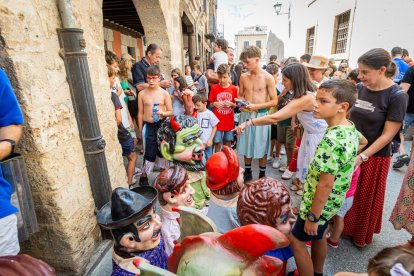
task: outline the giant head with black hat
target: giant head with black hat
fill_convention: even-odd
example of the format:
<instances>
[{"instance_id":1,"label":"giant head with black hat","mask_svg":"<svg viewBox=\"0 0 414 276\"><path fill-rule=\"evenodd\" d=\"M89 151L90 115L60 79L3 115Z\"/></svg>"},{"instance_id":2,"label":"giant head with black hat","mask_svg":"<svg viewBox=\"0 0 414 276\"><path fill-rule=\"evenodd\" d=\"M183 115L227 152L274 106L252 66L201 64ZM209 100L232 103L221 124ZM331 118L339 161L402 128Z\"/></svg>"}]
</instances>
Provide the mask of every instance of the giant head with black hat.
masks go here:
<instances>
[{"instance_id":1,"label":"giant head with black hat","mask_svg":"<svg viewBox=\"0 0 414 276\"><path fill-rule=\"evenodd\" d=\"M110 230L114 239L114 248L113 257L114 269L127 270L128 265L128 260L138 256L146 259L153 265L166 268L167 256L165 252L163 240L161 236L161 222L159 217L155 211L155 206L157 195L157 191L152 187L141 187L130 190L121 187L115 189L112 193L111 200L98 211L97 216L98 223L103 227Z\"/></svg>"}]
</instances>

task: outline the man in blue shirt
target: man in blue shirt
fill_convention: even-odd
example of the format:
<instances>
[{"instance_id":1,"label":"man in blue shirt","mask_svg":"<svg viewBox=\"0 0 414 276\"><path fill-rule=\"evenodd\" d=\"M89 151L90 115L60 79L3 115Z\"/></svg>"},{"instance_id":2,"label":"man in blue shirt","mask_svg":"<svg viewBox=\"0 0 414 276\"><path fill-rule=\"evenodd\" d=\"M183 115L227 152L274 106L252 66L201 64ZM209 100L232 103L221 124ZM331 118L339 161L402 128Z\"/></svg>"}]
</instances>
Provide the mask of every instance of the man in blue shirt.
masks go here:
<instances>
[{"instance_id":1,"label":"man in blue shirt","mask_svg":"<svg viewBox=\"0 0 414 276\"><path fill-rule=\"evenodd\" d=\"M391 51L391 54L394 62L397 64L398 70L397 74L395 75L393 80L394 80L395 83L400 84L400 83L403 78L405 74L405 73L409 67L409 66L402 58L402 48L398 47L394 47Z\"/></svg>"},{"instance_id":2,"label":"man in blue shirt","mask_svg":"<svg viewBox=\"0 0 414 276\"><path fill-rule=\"evenodd\" d=\"M10 82L2 69L0 69L0 161L4 160L8 156L13 153L14 148L21 136L22 132L23 117L22 113L12 89ZM0 167L0 256L12 255L16 255L19 253L20 249L18 241L17 222L17 218L15 214L18 211L16 207L11 204L11 196L13 192L12 186L4 178Z\"/></svg>"}]
</instances>

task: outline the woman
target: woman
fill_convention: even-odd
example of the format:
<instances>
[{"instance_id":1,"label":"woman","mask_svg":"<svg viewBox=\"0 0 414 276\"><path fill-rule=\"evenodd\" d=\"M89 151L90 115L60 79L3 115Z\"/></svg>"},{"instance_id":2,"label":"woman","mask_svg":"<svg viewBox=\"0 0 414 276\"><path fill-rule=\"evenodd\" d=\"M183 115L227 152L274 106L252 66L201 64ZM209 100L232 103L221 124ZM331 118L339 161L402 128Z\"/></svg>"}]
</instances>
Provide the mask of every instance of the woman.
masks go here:
<instances>
[{"instance_id":1,"label":"woman","mask_svg":"<svg viewBox=\"0 0 414 276\"><path fill-rule=\"evenodd\" d=\"M409 248L414 249L414 155L412 155L408 170L406 172L401 188L400 193L398 197L395 205L389 220L397 231L403 228L412 236L410 240L403 246Z\"/></svg>"},{"instance_id":2,"label":"woman","mask_svg":"<svg viewBox=\"0 0 414 276\"><path fill-rule=\"evenodd\" d=\"M312 83L307 68L301 64L297 63L293 63L286 66L282 71L282 84L287 90L293 92L293 98L286 106L275 113L248 121L235 128L238 134L242 133L246 127L252 125L257 126L273 124L284 120L296 115L304 129L301 146L300 145L297 161L297 170L296 175L302 184L305 179L307 169L312 159L317 146L322 138L327 126L326 120L314 119L313 112L314 106L316 102L315 87ZM295 189L300 189L300 186Z\"/></svg>"},{"instance_id":3,"label":"woman","mask_svg":"<svg viewBox=\"0 0 414 276\"><path fill-rule=\"evenodd\" d=\"M184 110L183 101L181 95L179 91L179 84L177 88L177 86L175 81L174 81L177 77L181 77L182 75L181 70L178 68L174 68L171 72L171 82L173 85L168 88L167 87L167 92L170 94L172 102L173 114L174 116L183 115L185 111Z\"/></svg>"},{"instance_id":4,"label":"woman","mask_svg":"<svg viewBox=\"0 0 414 276\"><path fill-rule=\"evenodd\" d=\"M363 55L358 60L358 77L362 82L357 84L358 98L355 106L350 110L350 117L359 132L368 139L368 144L356 159L356 166L361 165L361 171L355 196L353 206L345 217L345 223L344 234L352 237L355 245L361 248L373 242L373 233L380 233L386 183L391 157L391 141L401 127L405 115L408 99L408 95L397 85L391 80L396 71L396 67L387 51L376 47Z\"/></svg>"},{"instance_id":5,"label":"woman","mask_svg":"<svg viewBox=\"0 0 414 276\"><path fill-rule=\"evenodd\" d=\"M120 82L122 88L125 94L124 100L128 107L131 117L136 119L137 117L137 108L138 108L136 100L136 95L129 87L128 82L128 78L130 78L131 71L133 58L128 54L123 54L121 60L120 65L120 69L118 73L118 75Z\"/></svg>"}]
</instances>

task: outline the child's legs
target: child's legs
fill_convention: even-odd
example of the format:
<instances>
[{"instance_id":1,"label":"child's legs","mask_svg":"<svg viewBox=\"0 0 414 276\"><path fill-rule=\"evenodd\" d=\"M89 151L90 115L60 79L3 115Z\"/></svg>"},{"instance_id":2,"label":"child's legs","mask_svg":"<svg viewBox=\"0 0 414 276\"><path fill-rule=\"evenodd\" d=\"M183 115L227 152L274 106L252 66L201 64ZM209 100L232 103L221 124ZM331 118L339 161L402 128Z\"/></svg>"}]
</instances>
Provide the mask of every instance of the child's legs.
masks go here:
<instances>
[{"instance_id":1,"label":"child's legs","mask_svg":"<svg viewBox=\"0 0 414 276\"><path fill-rule=\"evenodd\" d=\"M333 217L333 225L331 233L329 239L332 242L337 243L343 231L344 225L344 218L337 215Z\"/></svg>"},{"instance_id":2,"label":"child's legs","mask_svg":"<svg viewBox=\"0 0 414 276\"><path fill-rule=\"evenodd\" d=\"M210 158L213 152L213 149L211 145L210 147L206 147L204 151L205 155L206 162L209 158Z\"/></svg>"},{"instance_id":3,"label":"child's legs","mask_svg":"<svg viewBox=\"0 0 414 276\"><path fill-rule=\"evenodd\" d=\"M297 268L299 271L301 276L313 276L313 269L312 260L306 248L306 247L305 243L299 240L291 233L288 237L291 244L294 255L295 261Z\"/></svg>"},{"instance_id":4,"label":"child's legs","mask_svg":"<svg viewBox=\"0 0 414 276\"><path fill-rule=\"evenodd\" d=\"M312 241L311 251L311 255L313 266L314 273L324 274L323 273L324 263L326 258L327 252L326 229L325 231L322 238L323 239Z\"/></svg>"},{"instance_id":5,"label":"child's legs","mask_svg":"<svg viewBox=\"0 0 414 276\"><path fill-rule=\"evenodd\" d=\"M223 140L224 132L222 131L216 131L216 133L213 140L214 146L214 152L220 152Z\"/></svg>"},{"instance_id":6,"label":"child's legs","mask_svg":"<svg viewBox=\"0 0 414 276\"><path fill-rule=\"evenodd\" d=\"M231 144L234 138L233 133L232 131L224 131L223 136L224 145L231 147Z\"/></svg>"},{"instance_id":7,"label":"child's legs","mask_svg":"<svg viewBox=\"0 0 414 276\"><path fill-rule=\"evenodd\" d=\"M127 173L127 179L129 186L132 182L132 179L135 172L135 169L137 157L136 152L132 152L126 157L128 158Z\"/></svg>"},{"instance_id":8,"label":"child's legs","mask_svg":"<svg viewBox=\"0 0 414 276\"><path fill-rule=\"evenodd\" d=\"M282 149L282 144L278 143L276 139L276 148L275 157L280 157L281 147Z\"/></svg>"},{"instance_id":9,"label":"child's legs","mask_svg":"<svg viewBox=\"0 0 414 276\"><path fill-rule=\"evenodd\" d=\"M295 147L295 143L296 141L294 132L290 127L286 127L285 132L286 135L285 140L285 146L286 150L287 162L288 166L291 163L293 155L293 150Z\"/></svg>"}]
</instances>

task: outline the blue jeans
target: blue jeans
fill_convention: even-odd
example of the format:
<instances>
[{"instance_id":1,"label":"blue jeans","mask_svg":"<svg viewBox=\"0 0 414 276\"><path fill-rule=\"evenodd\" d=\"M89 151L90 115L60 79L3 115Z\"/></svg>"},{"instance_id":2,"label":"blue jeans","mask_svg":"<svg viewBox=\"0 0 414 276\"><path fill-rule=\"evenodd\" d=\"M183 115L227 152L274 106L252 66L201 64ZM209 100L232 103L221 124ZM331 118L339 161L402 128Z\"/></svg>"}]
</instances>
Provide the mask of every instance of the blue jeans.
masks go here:
<instances>
[{"instance_id":1,"label":"blue jeans","mask_svg":"<svg viewBox=\"0 0 414 276\"><path fill-rule=\"evenodd\" d=\"M213 153L213 148L211 145L210 147L206 147L204 151L205 160L207 161L211 156Z\"/></svg>"},{"instance_id":2,"label":"blue jeans","mask_svg":"<svg viewBox=\"0 0 414 276\"><path fill-rule=\"evenodd\" d=\"M414 113L406 113L404 120L403 130L405 133L406 129L408 129L414 122Z\"/></svg>"},{"instance_id":3,"label":"blue jeans","mask_svg":"<svg viewBox=\"0 0 414 276\"><path fill-rule=\"evenodd\" d=\"M234 138L233 131L218 131L217 129L213 142L214 144L219 143L225 142L229 142L233 141Z\"/></svg>"}]
</instances>

